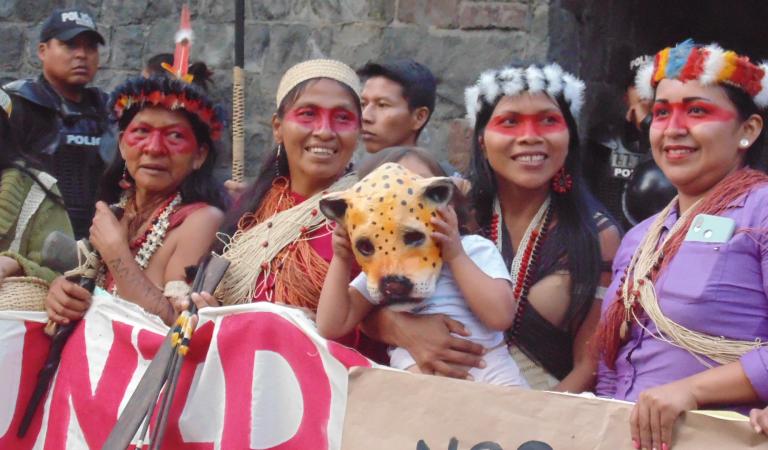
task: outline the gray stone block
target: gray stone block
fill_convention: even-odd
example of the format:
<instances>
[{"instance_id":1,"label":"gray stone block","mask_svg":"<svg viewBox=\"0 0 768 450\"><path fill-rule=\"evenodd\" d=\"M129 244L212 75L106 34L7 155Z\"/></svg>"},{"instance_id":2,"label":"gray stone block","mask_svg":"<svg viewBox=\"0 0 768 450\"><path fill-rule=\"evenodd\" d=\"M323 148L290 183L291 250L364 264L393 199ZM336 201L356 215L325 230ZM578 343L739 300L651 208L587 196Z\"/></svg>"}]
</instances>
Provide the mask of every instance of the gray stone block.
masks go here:
<instances>
[{"instance_id":1,"label":"gray stone block","mask_svg":"<svg viewBox=\"0 0 768 450\"><path fill-rule=\"evenodd\" d=\"M405 23L433 26L440 28L455 28L458 24L459 4L460 0L436 0L414 1L408 0L398 2L397 17L398 21Z\"/></svg>"},{"instance_id":2,"label":"gray stone block","mask_svg":"<svg viewBox=\"0 0 768 450\"><path fill-rule=\"evenodd\" d=\"M246 6L246 11L250 10L249 18L259 20L278 20L286 18L290 15L292 6L295 2L295 0L251 0Z\"/></svg>"},{"instance_id":3,"label":"gray stone block","mask_svg":"<svg viewBox=\"0 0 768 450\"><path fill-rule=\"evenodd\" d=\"M15 20L34 23L44 21L54 9L64 7L66 2L63 0L3 0L0 4L0 19L12 18Z\"/></svg>"},{"instance_id":4,"label":"gray stone block","mask_svg":"<svg viewBox=\"0 0 768 450\"><path fill-rule=\"evenodd\" d=\"M524 30L528 28L528 20L529 8L527 4L516 2L463 2L459 12L459 27L463 29L505 29Z\"/></svg>"},{"instance_id":5,"label":"gray stone block","mask_svg":"<svg viewBox=\"0 0 768 450\"><path fill-rule=\"evenodd\" d=\"M198 6L196 9L197 16L192 20L210 22L228 22L232 23L234 19L235 2L231 0L199 0Z\"/></svg>"},{"instance_id":6,"label":"gray stone block","mask_svg":"<svg viewBox=\"0 0 768 450\"><path fill-rule=\"evenodd\" d=\"M343 61L357 69L367 61L379 59L384 45L382 37L383 29L382 25L376 23L366 22L358 23L345 24L332 30L332 45L329 57Z\"/></svg>"},{"instance_id":7,"label":"gray stone block","mask_svg":"<svg viewBox=\"0 0 768 450\"><path fill-rule=\"evenodd\" d=\"M4 24L0 22L0 56L0 70L18 70L21 66L24 47L25 36L23 27L19 25Z\"/></svg>"},{"instance_id":8,"label":"gray stone block","mask_svg":"<svg viewBox=\"0 0 768 450\"><path fill-rule=\"evenodd\" d=\"M142 69L145 63L142 57L146 38L146 26L142 25L122 25L114 28L108 48L111 48L111 57L108 66L115 69L134 71L138 74ZM107 62L107 57L102 60Z\"/></svg>"},{"instance_id":9,"label":"gray stone block","mask_svg":"<svg viewBox=\"0 0 768 450\"><path fill-rule=\"evenodd\" d=\"M100 23L113 25L136 24L141 23L148 8L148 0L104 0L101 7ZM162 17L154 15L147 15L147 17Z\"/></svg>"}]
</instances>

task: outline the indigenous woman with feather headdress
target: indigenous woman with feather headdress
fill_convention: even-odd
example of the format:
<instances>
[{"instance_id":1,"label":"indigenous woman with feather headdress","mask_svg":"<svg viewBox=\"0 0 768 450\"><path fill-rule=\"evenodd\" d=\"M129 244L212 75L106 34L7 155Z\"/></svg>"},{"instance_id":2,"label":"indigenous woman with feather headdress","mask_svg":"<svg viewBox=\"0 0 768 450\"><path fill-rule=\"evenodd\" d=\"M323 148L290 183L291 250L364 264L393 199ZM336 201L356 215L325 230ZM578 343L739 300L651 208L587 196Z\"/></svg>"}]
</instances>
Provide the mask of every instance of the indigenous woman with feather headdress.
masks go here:
<instances>
[{"instance_id":1,"label":"indigenous woman with feather headdress","mask_svg":"<svg viewBox=\"0 0 768 450\"><path fill-rule=\"evenodd\" d=\"M714 45L701 46L689 40L658 53L654 60L638 71L637 84L646 98L653 100L650 140L654 160L675 187L678 195L666 208L629 231L622 242L613 266L614 279L606 297L597 341L602 355L597 394L636 402L630 419L634 448L669 449L675 421L682 412L703 407L741 409L768 402L768 349L764 346L768 336L768 253L765 240L768 223L768 176L757 170L763 165L764 111L768 104L768 65L755 65L748 58Z\"/></svg>"},{"instance_id":2,"label":"indigenous woman with feather headdress","mask_svg":"<svg viewBox=\"0 0 768 450\"><path fill-rule=\"evenodd\" d=\"M584 98L584 83L554 63L545 65L511 66L482 73L476 84L465 90L467 117L474 129L470 178L478 223L504 256L513 279L517 316L507 335L510 351L533 388L577 392L590 390L594 387L597 362L587 349L599 316L601 294L609 282L610 264L619 241L619 232L603 206L589 194L580 172L581 149L576 123Z\"/></svg>"},{"instance_id":3,"label":"indigenous woman with feather headdress","mask_svg":"<svg viewBox=\"0 0 768 450\"><path fill-rule=\"evenodd\" d=\"M466 90L467 118L475 130L469 180L472 185L470 193L483 234L494 242L503 255L512 279L516 313L513 325L507 332L510 351L528 384L533 388L581 392L594 386L597 361L586 348L599 316L599 302L595 301L609 281L610 261L619 241L619 233L603 207L590 196L579 173L580 150L575 119L583 102L584 84L555 64L544 66L512 66L483 73L477 83ZM443 315L420 316L383 311L367 323L372 332L384 341L407 349L423 372L465 378L470 366L482 367L483 348L466 339L468 333L464 325Z\"/></svg>"},{"instance_id":4,"label":"indigenous woman with feather headdress","mask_svg":"<svg viewBox=\"0 0 768 450\"><path fill-rule=\"evenodd\" d=\"M178 41L177 58L169 76L129 79L112 93L111 108L119 129L118 153L102 179L96 211L90 230L90 242L104 262L98 284L112 294L136 304L171 324L177 315L164 293L183 296L186 278L185 268L195 264L207 253L223 217L225 195L213 178L216 150L215 144L224 126L222 112L201 89L191 84L186 64L191 34L186 10L187 27L182 27ZM46 308L52 321L64 323L81 318L89 306L90 293L61 276L53 282L46 300ZM117 203L124 211L122 218L116 217L107 205Z\"/></svg>"}]
</instances>

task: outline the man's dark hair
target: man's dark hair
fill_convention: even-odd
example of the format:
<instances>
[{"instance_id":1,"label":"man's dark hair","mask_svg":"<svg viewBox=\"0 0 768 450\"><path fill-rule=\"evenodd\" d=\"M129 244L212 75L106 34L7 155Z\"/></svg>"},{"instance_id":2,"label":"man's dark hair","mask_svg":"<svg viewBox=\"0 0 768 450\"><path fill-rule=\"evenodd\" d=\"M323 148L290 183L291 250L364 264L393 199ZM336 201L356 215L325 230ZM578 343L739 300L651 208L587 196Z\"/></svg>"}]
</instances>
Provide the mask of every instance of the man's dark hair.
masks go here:
<instances>
[{"instance_id":1,"label":"man's dark hair","mask_svg":"<svg viewBox=\"0 0 768 450\"><path fill-rule=\"evenodd\" d=\"M193 77L192 83L202 88L207 93L209 89L209 84L213 83L212 77L213 73L204 62L198 61L189 66L188 71ZM148 59L144 69L149 76L157 75L168 76L169 74L162 66L163 63L173 65L174 59L174 55L170 53L160 53L153 56Z\"/></svg>"},{"instance_id":2,"label":"man's dark hair","mask_svg":"<svg viewBox=\"0 0 768 450\"><path fill-rule=\"evenodd\" d=\"M409 58L401 59L389 59L377 62L370 61L357 71L358 75L364 80L379 76L389 79L401 85L404 97L407 101L411 110L421 107L428 108L430 118L435 109L437 79L427 67ZM429 116L425 125L429 120Z\"/></svg>"}]
</instances>

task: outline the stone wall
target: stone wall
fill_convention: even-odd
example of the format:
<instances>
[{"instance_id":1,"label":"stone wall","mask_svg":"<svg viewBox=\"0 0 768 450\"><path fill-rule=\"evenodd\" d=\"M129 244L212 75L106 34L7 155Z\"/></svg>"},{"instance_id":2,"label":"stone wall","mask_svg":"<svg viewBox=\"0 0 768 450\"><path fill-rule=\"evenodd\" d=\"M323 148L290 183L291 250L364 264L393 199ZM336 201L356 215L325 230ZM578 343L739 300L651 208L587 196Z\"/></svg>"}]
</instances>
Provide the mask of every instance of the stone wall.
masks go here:
<instances>
[{"instance_id":1,"label":"stone wall","mask_svg":"<svg viewBox=\"0 0 768 450\"><path fill-rule=\"evenodd\" d=\"M389 56L409 56L429 66L440 79L437 109L420 143L459 164L466 153L466 131L463 122L463 90L485 68L496 67L516 58L536 59L547 57L550 45L549 17L551 8L560 9L558 0L509 0L503 1L449 0L246 0L247 144L247 174L255 173L259 155L271 145L270 117L274 109L274 93L281 74L293 64L308 58L323 57L337 58L357 68L369 60ZM99 86L109 90L127 77L138 73L144 61L155 53L172 51L181 0L0 0L0 79L34 75L39 69L36 51L40 24L54 7L75 5L87 8L93 13L107 42L101 56L101 69L95 82ZM193 60L202 59L215 70L213 95L228 101L231 95L231 68L233 63L234 5L233 0L190 0L196 39L193 45ZM228 164L225 155L221 170Z\"/></svg>"}]
</instances>

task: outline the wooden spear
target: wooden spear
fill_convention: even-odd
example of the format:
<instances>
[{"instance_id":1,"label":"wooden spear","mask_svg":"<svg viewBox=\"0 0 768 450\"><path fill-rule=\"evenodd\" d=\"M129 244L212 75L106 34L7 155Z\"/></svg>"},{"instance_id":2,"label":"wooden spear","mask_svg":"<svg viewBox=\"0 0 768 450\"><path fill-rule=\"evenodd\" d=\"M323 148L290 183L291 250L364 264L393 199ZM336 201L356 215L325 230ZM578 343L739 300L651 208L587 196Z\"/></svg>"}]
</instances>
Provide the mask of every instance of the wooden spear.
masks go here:
<instances>
[{"instance_id":1,"label":"wooden spear","mask_svg":"<svg viewBox=\"0 0 768 450\"><path fill-rule=\"evenodd\" d=\"M244 85L245 81L244 60L244 34L245 30L244 11L244 0L235 0L235 57L233 71L233 106L232 129L232 180L236 182L242 182L244 177L244 128L245 104Z\"/></svg>"}]
</instances>

